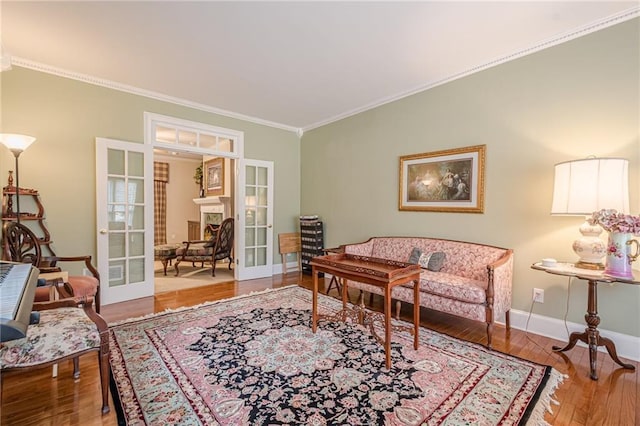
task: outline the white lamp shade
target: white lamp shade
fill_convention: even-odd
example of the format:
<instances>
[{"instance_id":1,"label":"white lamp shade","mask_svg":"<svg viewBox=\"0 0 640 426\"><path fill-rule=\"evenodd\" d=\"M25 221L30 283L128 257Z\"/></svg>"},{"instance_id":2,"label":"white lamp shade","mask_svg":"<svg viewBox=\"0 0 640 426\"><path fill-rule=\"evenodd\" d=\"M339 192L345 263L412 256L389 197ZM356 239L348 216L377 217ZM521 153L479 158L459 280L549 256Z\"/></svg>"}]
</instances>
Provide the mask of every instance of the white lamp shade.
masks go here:
<instances>
[{"instance_id":1,"label":"white lamp shade","mask_svg":"<svg viewBox=\"0 0 640 426\"><path fill-rule=\"evenodd\" d=\"M0 134L0 143L4 144L6 147L12 151L16 150L22 152L36 140L36 138L30 136L18 134Z\"/></svg>"},{"instance_id":2,"label":"white lamp shade","mask_svg":"<svg viewBox=\"0 0 640 426\"><path fill-rule=\"evenodd\" d=\"M613 209L623 213L629 213L628 164L628 160L619 158L588 158L590 159L577 160L560 163L555 166L554 190L551 214L556 215L580 215L587 216L602 209Z\"/></svg>"}]
</instances>

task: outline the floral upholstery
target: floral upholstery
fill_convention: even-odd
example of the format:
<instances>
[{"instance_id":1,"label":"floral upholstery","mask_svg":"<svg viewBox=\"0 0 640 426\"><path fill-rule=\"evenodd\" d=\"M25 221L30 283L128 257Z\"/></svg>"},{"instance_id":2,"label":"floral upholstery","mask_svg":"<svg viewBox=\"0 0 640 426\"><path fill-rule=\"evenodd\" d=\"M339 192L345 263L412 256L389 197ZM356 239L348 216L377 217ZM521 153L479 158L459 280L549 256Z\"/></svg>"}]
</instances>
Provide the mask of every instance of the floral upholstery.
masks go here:
<instances>
[{"instance_id":1,"label":"floral upholstery","mask_svg":"<svg viewBox=\"0 0 640 426\"><path fill-rule=\"evenodd\" d=\"M467 318L492 324L496 318L507 317L511 307L513 264L513 252L507 249L468 242L416 237L374 237L364 243L345 245L345 253L407 262L415 246L423 252L444 252L446 256L442 269L438 272L423 270L421 274L420 287L420 305L432 309ZM392 291L392 298L409 303L413 303L413 284L395 287ZM382 294L381 288L362 283L349 281L349 286L372 293ZM489 333L489 345L492 340Z\"/></svg>"},{"instance_id":2,"label":"floral upholstery","mask_svg":"<svg viewBox=\"0 0 640 426\"><path fill-rule=\"evenodd\" d=\"M220 260L228 259L229 271L233 262L232 256L234 244L234 219L231 217L223 220L219 226L214 228L207 227L211 233L211 238L206 241L201 240L193 241L186 241L184 246L177 250L177 259L175 265L175 275L179 276L179 264L183 261L210 263L212 267L211 274L215 276L216 263Z\"/></svg>"},{"instance_id":3,"label":"floral upholstery","mask_svg":"<svg viewBox=\"0 0 640 426\"><path fill-rule=\"evenodd\" d=\"M154 254L155 258L174 257L176 256L176 250L182 246L181 244L166 244L154 246Z\"/></svg>"},{"instance_id":4,"label":"floral upholstery","mask_svg":"<svg viewBox=\"0 0 640 426\"><path fill-rule=\"evenodd\" d=\"M183 256L189 257L189 260L192 261L210 260L213 251L213 247L205 247L205 243L191 243L187 250L184 246L177 249L176 254L179 257Z\"/></svg>"},{"instance_id":5,"label":"floral upholstery","mask_svg":"<svg viewBox=\"0 0 640 426\"><path fill-rule=\"evenodd\" d=\"M86 315L83 309L71 307L40 311L41 318L39 324L30 325L25 338L0 343L0 370L19 367L30 367L54 361L63 357L82 352L89 349L100 347L100 334L95 323Z\"/></svg>"},{"instance_id":6,"label":"floral upholstery","mask_svg":"<svg viewBox=\"0 0 640 426\"><path fill-rule=\"evenodd\" d=\"M486 298L486 293L487 281L475 280L461 276L440 272L433 272L425 270L421 273L420 290L423 292L439 295L447 298L459 300L463 302L481 304L485 302Z\"/></svg>"}]
</instances>

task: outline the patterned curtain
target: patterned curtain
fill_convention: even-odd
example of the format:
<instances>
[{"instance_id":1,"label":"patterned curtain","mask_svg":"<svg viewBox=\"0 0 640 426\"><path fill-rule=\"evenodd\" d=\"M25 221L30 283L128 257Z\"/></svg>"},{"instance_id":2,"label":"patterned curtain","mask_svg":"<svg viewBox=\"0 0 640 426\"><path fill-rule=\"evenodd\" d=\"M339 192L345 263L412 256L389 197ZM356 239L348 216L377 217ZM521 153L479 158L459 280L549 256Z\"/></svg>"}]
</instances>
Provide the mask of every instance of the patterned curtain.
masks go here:
<instances>
[{"instance_id":1,"label":"patterned curtain","mask_svg":"<svg viewBox=\"0 0 640 426\"><path fill-rule=\"evenodd\" d=\"M166 216L167 198L166 185L169 181L169 163L154 162L154 194L155 198L154 207L154 224L155 228L154 237L154 245L159 245L166 244Z\"/></svg>"}]
</instances>

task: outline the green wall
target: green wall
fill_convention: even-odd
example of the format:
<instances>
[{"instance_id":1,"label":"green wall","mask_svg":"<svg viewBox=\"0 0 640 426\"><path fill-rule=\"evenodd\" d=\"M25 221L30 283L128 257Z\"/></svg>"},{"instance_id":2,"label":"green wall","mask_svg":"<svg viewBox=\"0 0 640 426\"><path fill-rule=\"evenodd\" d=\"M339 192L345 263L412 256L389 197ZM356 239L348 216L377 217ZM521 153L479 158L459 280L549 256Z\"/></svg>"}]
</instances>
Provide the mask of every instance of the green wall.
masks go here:
<instances>
[{"instance_id":1,"label":"green wall","mask_svg":"<svg viewBox=\"0 0 640 426\"><path fill-rule=\"evenodd\" d=\"M67 254L95 253L95 137L107 137L143 143L143 111L212 124L245 132L245 158L275 161L275 233L295 231L298 214L319 214L325 222L326 247L363 240L376 235L416 235L457 239L509 247L515 250L513 309L529 311L532 287L545 288L545 304L534 306L534 313L560 319L564 317L568 280L530 270L530 264L544 257L574 261L571 243L577 237L582 218L550 216L554 163L589 156L618 156L630 159L631 211L639 212L640 118L640 20L635 19L472 75L305 133L300 144L294 133L18 67L0 74L0 131L37 136L37 141L20 157L21 185L40 190L57 253ZM473 145L487 144L485 210L483 214L415 212L398 211L398 156ZM600 286L599 301L602 328L640 337L640 286ZM586 282L576 280L572 283L568 320L582 324L586 303ZM12 154L0 148L0 186L6 185L7 170L15 168ZM274 263L280 262L275 241Z\"/></svg>"},{"instance_id":2,"label":"green wall","mask_svg":"<svg viewBox=\"0 0 640 426\"><path fill-rule=\"evenodd\" d=\"M148 98L27 69L15 67L10 71L0 73L1 132L26 134L38 138L20 157L20 186L39 189L46 211L46 223L54 241L54 247L58 255L96 253L95 137L104 137L142 143L144 139L143 113L146 111L228 128L244 132L245 158L273 161L275 170L274 213L274 263L281 263L277 248L277 233L295 231L300 202L299 138L295 133L222 116ZM0 186L6 186L7 170L14 170L14 156L3 146L0 150Z\"/></svg>"},{"instance_id":3,"label":"green wall","mask_svg":"<svg viewBox=\"0 0 640 426\"><path fill-rule=\"evenodd\" d=\"M638 213L640 81L640 20L635 19L521 58L305 133L302 139L301 158L301 214L319 214L325 223L326 245L331 246L365 240L372 236L428 236L470 241L512 248L515 253L513 308L529 312L533 287L545 288L545 303L535 305L533 313L559 319L564 317L567 292L567 279L531 270L530 265L546 256L573 262L577 258L570 247L584 218L550 216L554 167L556 163L592 155L624 157L630 160L631 210ZM398 211L398 178L399 156L480 144L487 146L484 214ZM640 285L602 285L599 290L599 308L602 328L640 337ZM586 306L586 281L575 280L571 287L569 320L583 325Z\"/></svg>"}]
</instances>

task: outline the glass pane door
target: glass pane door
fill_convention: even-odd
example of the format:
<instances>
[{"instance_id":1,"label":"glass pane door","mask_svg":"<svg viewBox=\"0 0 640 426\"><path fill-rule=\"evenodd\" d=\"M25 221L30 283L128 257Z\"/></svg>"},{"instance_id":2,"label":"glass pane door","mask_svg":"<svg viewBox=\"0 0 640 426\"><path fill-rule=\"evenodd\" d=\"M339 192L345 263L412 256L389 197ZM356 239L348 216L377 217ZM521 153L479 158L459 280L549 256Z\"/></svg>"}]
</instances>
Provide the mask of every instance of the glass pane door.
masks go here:
<instances>
[{"instance_id":1,"label":"glass pane door","mask_svg":"<svg viewBox=\"0 0 640 426\"><path fill-rule=\"evenodd\" d=\"M243 233L239 247L243 252L240 258L239 279L247 279L271 276L273 260L273 229L272 225L273 217L272 209L273 197L273 163L254 160L244 160L244 178L242 186L242 203L240 228Z\"/></svg>"},{"instance_id":2,"label":"glass pane door","mask_svg":"<svg viewBox=\"0 0 640 426\"><path fill-rule=\"evenodd\" d=\"M98 265L101 276L101 297L105 304L153 295L153 228L152 209L146 206L152 206L151 174L149 162L152 166L152 157L148 157L144 145L98 138L97 161L97 187L98 257Z\"/></svg>"}]
</instances>

